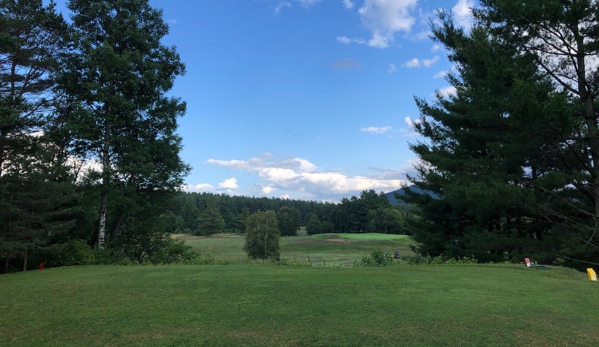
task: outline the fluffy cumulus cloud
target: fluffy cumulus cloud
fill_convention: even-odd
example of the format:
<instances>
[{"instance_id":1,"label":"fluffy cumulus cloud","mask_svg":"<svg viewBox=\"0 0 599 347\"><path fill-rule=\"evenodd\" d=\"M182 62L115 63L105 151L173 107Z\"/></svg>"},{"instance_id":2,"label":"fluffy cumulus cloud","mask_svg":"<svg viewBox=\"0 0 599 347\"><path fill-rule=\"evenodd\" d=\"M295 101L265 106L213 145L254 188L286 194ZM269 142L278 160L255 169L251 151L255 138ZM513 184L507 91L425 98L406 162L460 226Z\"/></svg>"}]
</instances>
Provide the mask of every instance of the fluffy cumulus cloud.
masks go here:
<instances>
[{"instance_id":1,"label":"fluffy cumulus cloud","mask_svg":"<svg viewBox=\"0 0 599 347\"><path fill-rule=\"evenodd\" d=\"M435 74L433 78L437 79L440 78L445 78L443 77L447 76L447 71L440 71L436 74Z\"/></svg>"},{"instance_id":2,"label":"fluffy cumulus cloud","mask_svg":"<svg viewBox=\"0 0 599 347\"><path fill-rule=\"evenodd\" d=\"M451 86L447 86L449 87L440 88L442 89L438 90L438 94L439 94L444 97L447 97L455 95L457 91L455 87Z\"/></svg>"},{"instance_id":3,"label":"fluffy cumulus cloud","mask_svg":"<svg viewBox=\"0 0 599 347\"><path fill-rule=\"evenodd\" d=\"M436 52L442 49L442 47L438 44L434 44L432 48L431 47L431 52Z\"/></svg>"},{"instance_id":4,"label":"fluffy cumulus cloud","mask_svg":"<svg viewBox=\"0 0 599 347\"><path fill-rule=\"evenodd\" d=\"M261 188L260 196L261 195L268 195L277 190L277 188L269 186L265 186Z\"/></svg>"},{"instance_id":5,"label":"fluffy cumulus cloud","mask_svg":"<svg viewBox=\"0 0 599 347\"><path fill-rule=\"evenodd\" d=\"M227 161L213 159L207 160L208 164L216 165L249 172L256 173L262 181L260 185L262 194L270 194L276 190L284 190L313 198L332 199L358 194L363 190L389 191L399 189L404 181L399 173L392 177L386 172L378 172L374 175L362 175L350 176L346 173L339 170L326 171L322 170L307 160L300 158L287 159L274 157L268 154L262 157L245 160L231 160Z\"/></svg>"},{"instance_id":6,"label":"fluffy cumulus cloud","mask_svg":"<svg viewBox=\"0 0 599 347\"><path fill-rule=\"evenodd\" d=\"M363 5L358 12L361 17L362 24L372 31L371 39L367 42L369 46L379 48L386 48L393 42L395 33L402 31L406 33L410 31L415 22L415 18L409 13L416 8L417 0L365 0Z\"/></svg>"},{"instance_id":7,"label":"fluffy cumulus cloud","mask_svg":"<svg viewBox=\"0 0 599 347\"><path fill-rule=\"evenodd\" d=\"M408 61L402 65L402 67L409 68L418 68L421 66L420 61L418 58L413 58L412 60Z\"/></svg>"},{"instance_id":8,"label":"fluffy cumulus cloud","mask_svg":"<svg viewBox=\"0 0 599 347\"><path fill-rule=\"evenodd\" d=\"M232 177L232 178L227 179L222 182L218 183L218 190L225 190L231 194L232 193L239 188L236 178Z\"/></svg>"},{"instance_id":9,"label":"fluffy cumulus cloud","mask_svg":"<svg viewBox=\"0 0 599 347\"><path fill-rule=\"evenodd\" d=\"M454 16L454 20L456 24L463 27L468 30L472 27L473 23L473 18L471 9L474 7L474 0L458 0L457 4L452 8L452 12Z\"/></svg>"},{"instance_id":10,"label":"fluffy cumulus cloud","mask_svg":"<svg viewBox=\"0 0 599 347\"><path fill-rule=\"evenodd\" d=\"M346 59L336 61L332 63L331 68L337 70L358 70L362 69L362 64L357 61L353 59L346 58Z\"/></svg>"},{"instance_id":11,"label":"fluffy cumulus cloud","mask_svg":"<svg viewBox=\"0 0 599 347\"><path fill-rule=\"evenodd\" d=\"M214 186L210 184L199 184L195 185L184 185L182 188L183 191L190 192L194 192L198 193L203 192L210 192L214 190Z\"/></svg>"},{"instance_id":12,"label":"fluffy cumulus cloud","mask_svg":"<svg viewBox=\"0 0 599 347\"><path fill-rule=\"evenodd\" d=\"M439 59L439 58L440 57L436 56L431 59L422 59L414 58L406 62L402 65L402 67L407 68L419 68L423 66L428 68L435 64Z\"/></svg>"},{"instance_id":13,"label":"fluffy cumulus cloud","mask_svg":"<svg viewBox=\"0 0 599 347\"><path fill-rule=\"evenodd\" d=\"M343 4L346 9L350 9L354 7L355 4L350 0L343 0Z\"/></svg>"},{"instance_id":14,"label":"fluffy cumulus cloud","mask_svg":"<svg viewBox=\"0 0 599 347\"><path fill-rule=\"evenodd\" d=\"M360 131L372 134L384 134L392 129L392 127L390 126L385 126L383 127L369 127L361 128Z\"/></svg>"}]
</instances>

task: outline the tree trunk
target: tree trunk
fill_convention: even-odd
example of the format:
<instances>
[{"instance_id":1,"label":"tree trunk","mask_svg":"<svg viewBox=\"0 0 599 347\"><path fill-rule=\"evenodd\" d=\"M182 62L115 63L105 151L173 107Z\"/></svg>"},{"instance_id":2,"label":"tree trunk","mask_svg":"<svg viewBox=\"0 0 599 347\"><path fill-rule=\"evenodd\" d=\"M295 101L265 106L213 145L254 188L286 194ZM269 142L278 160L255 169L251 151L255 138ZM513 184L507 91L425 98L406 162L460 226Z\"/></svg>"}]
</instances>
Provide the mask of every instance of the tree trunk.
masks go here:
<instances>
[{"instance_id":1,"label":"tree trunk","mask_svg":"<svg viewBox=\"0 0 599 347\"><path fill-rule=\"evenodd\" d=\"M105 249L106 227L107 201L108 187L110 182L109 175L110 166L109 147L110 125L107 119L104 126L105 130L103 147L101 156L102 158L102 181L100 202L100 206L98 226L98 235L97 244L99 249ZM111 113L111 107L108 105L108 113Z\"/></svg>"},{"instance_id":2,"label":"tree trunk","mask_svg":"<svg viewBox=\"0 0 599 347\"><path fill-rule=\"evenodd\" d=\"M28 254L28 250L26 247L24 255L23 268L23 272L26 272L27 270Z\"/></svg>"},{"instance_id":3,"label":"tree trunk","mask_svg":"<svg viewBox=\"0 0 599 347\"><path fill-rule=\"evenodd\" d=\"M9 269L9 263L10 259L7 255L6 259L5 268L5 273L8 273Z\"/></svg>"}]
</instances>

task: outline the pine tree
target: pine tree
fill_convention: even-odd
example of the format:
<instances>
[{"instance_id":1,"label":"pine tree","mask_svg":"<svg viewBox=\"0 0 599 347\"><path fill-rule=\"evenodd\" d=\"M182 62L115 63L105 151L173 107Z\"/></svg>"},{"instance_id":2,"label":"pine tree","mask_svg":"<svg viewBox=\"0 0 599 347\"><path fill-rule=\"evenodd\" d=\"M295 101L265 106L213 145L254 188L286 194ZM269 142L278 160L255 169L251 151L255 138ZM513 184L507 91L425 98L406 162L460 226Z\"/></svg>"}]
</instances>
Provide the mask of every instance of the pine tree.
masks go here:
<instances>
[{"instance_id":1,"label":"pine tree","mask_svg":"<svg viewBox=\"0 0 599 347\"><path fill-rule=\"evenodd\" d=\"M434 28L435 37L450 51L449 59L457 64L457 72L447 78L457 88L456 96L446 97L438 94L436 103L432 105L422 99L416 99L422 116L415 128L428 141L411 144L411 148L424 163L418 169L420 175L411 179L422 190L435 193L438 197L406 191L405 200L418 205L421 219L413 221L412 230L422 253L452 257L473 256L483 261L519 260L532 255L543 261L551 262L564 252L579 252L568 232L555 227L542 212L559 207L546 191L560 181L553 173L559 173L560 163L554 145L554 128L569 134L574 126L568 115L570 108L567 97L537 68L534 55L522 52L514 42L492 36L491 26L480 23L468 34L453 25L450 17L442 12L443 25Z\"/></svg>"},{"instance_id":2,"label":"pine tree","mask_svg":"<svg viewBox=\"0 0 599 347\"><path fill-rule=\"evenodd\" d=\"M214 201L210 201L207 206L200 214L198 221L198 225L197 232L201 235L207 236L218 233L223 233L225 226L225 222L218 208L218 207Z\"/></svg>"},{"instance_id":3,"label":"pine tree","mask_svg":"<svg viewBox=\"0 0 599 347\"><path fill-rule=\"evenodd\" d=\"M130 226L128 219L151 221L161 213L146 213L151 209L147 202L157 203L170 199L174 191L181 185L188 168L180 159L181 139L176 133L178 117L185 113L186 105L179 99L166 96L176 77L184 74L185 69L174 47L166 47L160 41L168 32L168 25L162 20L162 11L152 8L146 0L70 0L67 7L72 11L72 26L71 39L76 53L64 58L63 71L60 77L60 87L71 102L73 111L67 120L70 129L75 135L74 146L84 159L97 161L101 167L100 172L91 173L88 181L99 191L96 245L101 249L105 247L107 233L124 235L125 231L119 228ZM111 214L110 197L124 196L132 206L120 209L117 200ZM145 215L134 216L132 211L139 211Z\"/></svg>"},{"instance_id":4,"label":"pine tree","mask_svg":"<svg viewBox=\"0 0 599 347\"><path fill-rule=\"evenodd\" d=\"M64 37L67 26L61 15L56 13L53 2L44 7L41 0L24 0L20 1L0 0L0 254L6 258L6 271L11 257L22 256L25 272L30 251L46 247L53 237L70 230L74 226L73 211L73 202L76 197L73 178L67 167L65 154L49 134L56 123L54 92L58 56L65 51Z\"/></svg>"},{"instance_id":5,"label":"pine tree","mask_svg":"<svg viewBox=\"0 0 599 347\"><path fill-rule=\"evenodd\" d=\"M300 228L300 211L295 208L290 208L287 206L282 206L277 213L277 219L279 227L281 231L281 236L297 236L298 232Z\"/></svg>"},{"instance_id":6,"label":"pine tree","mask_svg":"<svg viewBox=\"0 0 599 347\"><path fill-rule=\"evenodd\" d=\"M236 221L236 231L237 233L241 233L245 232L246 228L247 221L250 215L250 213L249 208L245 207L243 207L240 214L237 216Z\"/></svg>"},{"instance_id":7,"label":"pine tree","mask_svg":"<svg viewBox=\"0 0 599 347\"><path fill-rule=\"evenodd\" d=\"M314 213L310 218L310 219L306 226L306 232L310 235L314 235L322 233L322 226L320 221L318 217Z\"/></svg>"}]
</instances>

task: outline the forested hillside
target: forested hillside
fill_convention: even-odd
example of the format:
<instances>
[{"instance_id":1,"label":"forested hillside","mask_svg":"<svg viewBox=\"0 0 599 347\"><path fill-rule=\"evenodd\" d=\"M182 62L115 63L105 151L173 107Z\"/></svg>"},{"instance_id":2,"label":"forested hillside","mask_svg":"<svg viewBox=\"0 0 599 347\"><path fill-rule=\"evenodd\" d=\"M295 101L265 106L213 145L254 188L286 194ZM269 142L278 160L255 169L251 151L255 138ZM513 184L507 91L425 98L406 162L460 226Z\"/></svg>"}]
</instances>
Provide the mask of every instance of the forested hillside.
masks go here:
<instances>
[{"instance_id":1,"label":"forested hillside","mask_svg":"<svg viewBox=\"0 0 599 347\"><path fill-rule=\"evenodd\" d=\"M406 219L414 217L413 208L406 206L392 206L385 194L371 190L363 192L358 196L343 199L337 204L322 202L260 197L231 196L226 194L198 193L179 193L175 199L169 211L161 216L165 224L165 231L172 233L189 233L199 235L207 235L220 232L240 233L244 231L245 220L247 216L256 212L272 210L278 213L280 225L282 220L280 210L284 207L297 211L299 217L296 227L305 226L314 215L322 225L321 232L339 232L344 233L377 232L410 234L406 224ZM212 229L206 225L217 225Z\"/></svg>"}]
</instances>

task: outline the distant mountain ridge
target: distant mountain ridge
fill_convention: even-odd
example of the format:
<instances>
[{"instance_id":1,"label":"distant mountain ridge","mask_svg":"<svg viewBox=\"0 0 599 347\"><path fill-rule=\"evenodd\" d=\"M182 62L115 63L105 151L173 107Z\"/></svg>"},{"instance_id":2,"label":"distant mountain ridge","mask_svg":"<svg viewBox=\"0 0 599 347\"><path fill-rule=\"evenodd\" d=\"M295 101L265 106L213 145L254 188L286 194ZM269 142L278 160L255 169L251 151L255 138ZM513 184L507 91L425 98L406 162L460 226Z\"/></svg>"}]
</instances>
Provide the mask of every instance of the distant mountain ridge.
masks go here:
<instances>
[{"instance_id":1,"label":"distant mountain ridge","mask_svg":"<svg viewBox=\"0 0 599 347\"><path fill-rule=\"evenodd\" d=\"M426 193L433 197L433 198L437 198L437 195L429 191L426 191L419 188L414 185L403 188L385 194L389 200L389 201L392 205L405 204L405 202L396 198L394 193L398 193L400 195L404 195L406 190L409 190L413 192L421 194Z\"/></svg>"}]
</instances>

